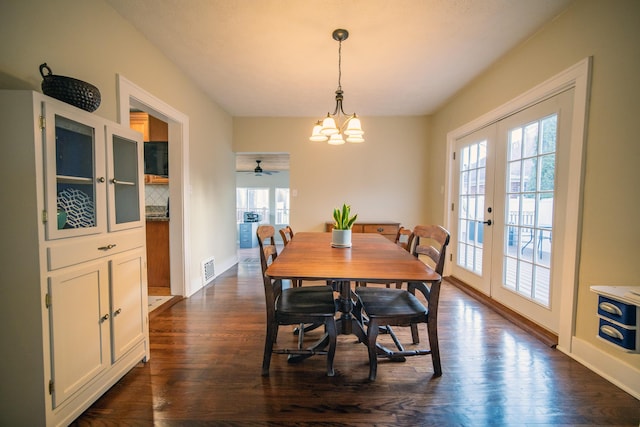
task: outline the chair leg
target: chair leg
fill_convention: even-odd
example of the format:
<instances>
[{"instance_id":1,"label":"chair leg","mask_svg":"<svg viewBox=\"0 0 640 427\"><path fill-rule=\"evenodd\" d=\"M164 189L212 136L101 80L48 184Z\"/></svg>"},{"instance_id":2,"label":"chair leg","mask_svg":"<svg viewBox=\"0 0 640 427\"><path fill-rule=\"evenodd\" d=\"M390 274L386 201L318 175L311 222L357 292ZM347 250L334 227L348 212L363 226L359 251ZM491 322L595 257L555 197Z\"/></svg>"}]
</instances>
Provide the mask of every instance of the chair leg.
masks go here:
<instances>
[{"instance_id":1,"label":"chair leg","mask_svg":"<svg viewBox=\"0 0 640 427\"><path fill-rule=\"evenodd\" d=\"M418 329L418 325L416 324L411 324L410 327L412 338L413 345L414 344L419 344L420 342L419 334Z\"/></svg>"},{"instance_id":2,"label":"chair leg","mask_svg":"<svg viewBox=\"0 0 640 427\"><path fill-rule=\"evenodd\" d=\"M298 332L298 349L302 349L304 344L304 336L305 328L304 323L300 323L299 327L297 328L296 328Z\"/></svg>"},{"instance_id":3,"label":"chair leg","mask_svg":"<svg viewBox=\"0 0 640 427\"><path fill-rule=\"evenodd\" d=\"M428 336L430 345L431 352L434 371L434 376L442 376L441 362L440 358L438 338L437 329L437 323L433 321L427 323Z\"/></svg>"},{"instance_id":4,"label":"chair leg","mask_svg":"<svg viewBox=\"0 0 640 427\"><path fill-rule=\"evenodd\" d=\"M369 324L367 330L368 351L369 357L369 363L370 367L369 372L369 381L375 381L377 374L377 348L376 344L379 328L379 326L376 320L369 319Z\"/></svg>"},{"instance_id":5,"label":"chair leg","mask_svg":"<svg viewBox=\"0 0 640 427\"><path fill-rule=\"evenodd\" d=\"M273 326L268 324L265 340L265 345L263 358L262 371L262 376L268 376L269 372L270 362L273 350L273 346L276 339L278 327L277 325Z\"/></svg>"},{"instance_id":6,"label":"chair leg","mask_svg":"<svg viewBox=\"0 0 640 427\"><path fill-rule=\"evenodd\" d=\"M336 348L337 342L337 329L335 320L332 316L325 321L325 331L329 337L329 347L327 353L327 376L331 377L335 375L334 368L333 366Z\"/></svg>"}]
</instances>

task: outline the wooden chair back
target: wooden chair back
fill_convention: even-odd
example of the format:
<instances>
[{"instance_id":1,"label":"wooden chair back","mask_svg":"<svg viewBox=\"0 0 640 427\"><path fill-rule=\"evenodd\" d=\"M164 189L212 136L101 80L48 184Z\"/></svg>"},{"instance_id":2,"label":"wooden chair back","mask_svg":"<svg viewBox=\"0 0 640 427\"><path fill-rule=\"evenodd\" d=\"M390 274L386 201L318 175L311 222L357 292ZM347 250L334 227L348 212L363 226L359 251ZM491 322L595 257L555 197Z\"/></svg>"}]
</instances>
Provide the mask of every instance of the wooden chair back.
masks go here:
<instances>
[{"instance_id":1,"label":"wooden chair back","mask_svg":"<svg viewBox=\"0 0 640 427\"><path fill-rule=\"evenodd\" d=\"M260 255L262 275L265 289L265 294L267 302L267 314L268 318L275 316L274 309L275 301L282 291L282 280L273 281L265 274L268 267L277 257L277 249L275 243L275 228L270 225L260 225L257 229L256 233L260 251Z\"/></svg>"},{"instance_id":2,"label":"wooden chair back","mask_svg":"<svg viewBox=\"0 0 640 427\"><path fill-rule=\"evenodd\" d=\"M286 246L293 237L294 233L291 227L290 226L286 226L286 227L280 229L279 232L281 236L285 246Z\"/></svg>"},{"instance_id":3,"label":"wooden chair back","mask_svg":"<svg viewBox=\"0 0 640 427\"><path fill-rule=\"evenodd\" d=\"M395 243L403 248L409 252L411 252L411 247L413 240L413 232L411 229L400 226L397 234L395 239Z\"/></svg>"},{"instance_id":4,"label":"wooden chair back","mask_svg":"<svg viewBox=\"0 0 640 427\"><path fill-rule=\"evenodd\" d=\"M419 257L423 256L427 257L432 267L438 274L442 275L444 267L446 251L450 238L449 232L441 226L437 225L417 225L413 231L413 247L412 252L414 256Z\"/></svg>"}]
</instances>

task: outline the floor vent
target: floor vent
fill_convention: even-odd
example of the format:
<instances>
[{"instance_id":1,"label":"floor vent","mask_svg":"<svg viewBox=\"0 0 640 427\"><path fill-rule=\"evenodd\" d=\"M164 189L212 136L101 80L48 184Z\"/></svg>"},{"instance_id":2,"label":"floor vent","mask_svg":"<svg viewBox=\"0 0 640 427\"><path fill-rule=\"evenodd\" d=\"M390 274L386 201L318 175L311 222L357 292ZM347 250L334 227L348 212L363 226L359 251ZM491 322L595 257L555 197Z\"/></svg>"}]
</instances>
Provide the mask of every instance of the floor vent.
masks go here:
<instances>
[{"instance_id":1,"label":"floor vent","mask_svg":"<svg viewBox=\"0 0 640 427\"><path fill-rule=\"evenodd\" d=\"M203 286L208 284L215 276L214 265L214 258L212 257L207 259L206 259L201 262L202 274Z\"/></svg>"}]
</instances>

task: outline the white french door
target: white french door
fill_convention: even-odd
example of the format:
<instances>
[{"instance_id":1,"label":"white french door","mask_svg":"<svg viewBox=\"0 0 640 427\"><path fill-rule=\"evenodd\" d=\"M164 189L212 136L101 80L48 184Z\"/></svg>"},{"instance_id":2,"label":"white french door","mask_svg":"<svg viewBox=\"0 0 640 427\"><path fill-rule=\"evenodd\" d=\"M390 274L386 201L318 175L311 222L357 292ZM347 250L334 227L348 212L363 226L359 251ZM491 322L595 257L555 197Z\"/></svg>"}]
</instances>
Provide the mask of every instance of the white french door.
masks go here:
<instances>
[{"instance_id":1,"label":"white french door","mask_svg":"<svg viewBox=\"0 0 640 427\"><path fill-rule=\"evenodd\" d=\"M560 281L557 267L561 261L554 248L562 233L554 234L554 229L563 229L564 216L555 212L563 212L567 199L568 177L564 171L568 168L573 96L573 90L568 90L461 138L455 141L454 199L453 210L456 218L453 275L496 300L553 332L558 332L560 287L553 284Z\"/></svg>"},{"instance_id":2,"label":"white french door","mask_svg":"<svg viewBox=\"0 0 640 427\"><path fill-rule=\"evenodd\" d=\"M454 156L457 169L454 173L454 181L453 185L458 191L454 204L454 210L457 214L456 226L452 231L457 238L455 251L454 276L475 287L482 292L489 295L491 282L492 237L491 229L493 218L494 161L495 157L492 152L495 146L495 126L492 125L479 130L456 141Z\"/></svg>"}]
</instances>

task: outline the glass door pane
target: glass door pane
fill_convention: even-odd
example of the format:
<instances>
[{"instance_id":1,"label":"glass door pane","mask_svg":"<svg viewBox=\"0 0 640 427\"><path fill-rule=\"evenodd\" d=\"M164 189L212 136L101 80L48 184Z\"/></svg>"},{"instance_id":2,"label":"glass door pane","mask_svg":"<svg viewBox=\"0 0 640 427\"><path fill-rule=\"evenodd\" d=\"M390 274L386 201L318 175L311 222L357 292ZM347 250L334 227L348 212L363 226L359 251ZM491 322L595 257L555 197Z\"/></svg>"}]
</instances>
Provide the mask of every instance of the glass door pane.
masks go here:
<instances>
[{"instance_id":1,"label":"glass door pane","mask_svg":"<svg viewBox=\"0 0 640 427\"><path fill-rule=\"evenodd\" d=\"M115 198L116 224L140 220L140 209L138 193L140 191L138 179L137 156L137 148L135 142L113 135L114 176L112 182L114 189Z\"/></svg>"},{"instance_id":2,"label":"glass door pane","mask_svg":"<svg viewBox=\"0 0 640 427\"><path fill-rule=\"evenodd\" d=\"M484 198L484 189L486 166L486 151L487 141L483 140L465 147L461 151L459 201L458 230L460 230L458 242L458 263L474 273L482 275L483 243L484 228L483 224Z\"/></svg>"},{"instance_id":3,"label":"glass door pane","mask_svg":"<svg viewBox=\"0 0 640 427\"><path fill-rule=\"evenodd\" d=\"M96 169L96 159L98 155L98 143L96 139L96 126L72 119L65 115L55 114L50 120L56 125L50 135L46 138L47 144L47 172L48 190L50 194L48 212L56 212L55 216L51 215L48 224L48 237L53 238L94 233L98 231L99 220L98 213L100 204L99 175Z\"/></svg>"},{"instance_id":4,"label":"glass door pane","mask_svg":"<svg viewBox=\"0 0 640 427\"><path fill-rule=\"evenodd\" d=\"M109 230L114 231L133 227L142 226L142 219L141 208L143 203L141 182L142 170L142 142L139 134L127 129L119 129L115 132L111 127L107 127L107 154L109 213Z\"/></svg>"},{"instance_id":5,"label":"glass door pane","mask_svg":"<svg viewBox=\"0 0 640 427\"><path fill-rule=\"evenodd\" d=\"M504 232L506 237L503 265L503 284L507 288L546 307L550 306L550 260L552 256L551 238L553 233L552 223L554 203L555 159L557 113L550 116L508 130L507 152L506 219Z\"/></svg>"}]
</instances>

